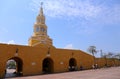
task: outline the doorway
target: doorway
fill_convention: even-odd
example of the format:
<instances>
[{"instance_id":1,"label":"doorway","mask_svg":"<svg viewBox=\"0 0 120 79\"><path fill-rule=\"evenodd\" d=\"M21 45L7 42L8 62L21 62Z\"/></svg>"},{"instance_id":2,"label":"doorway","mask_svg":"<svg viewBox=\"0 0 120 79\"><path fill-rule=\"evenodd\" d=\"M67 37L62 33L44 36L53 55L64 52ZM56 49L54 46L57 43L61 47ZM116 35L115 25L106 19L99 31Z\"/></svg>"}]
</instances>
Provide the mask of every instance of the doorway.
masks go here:
<instances>
[{"instance_id":1,"label":"doorway","mask_svg":"<svg viewBox=\"0 0 120 79\"><path fill-rule=\"evenodd\" d=\"M22 76L23 63L21 59L17 57L12 57L14 58L10 58L6 63L6 67L5 74L6 72L5 77L13 77Z\"/></svg>"},{"instance_id":2,"label":"doorway","mask_svg":"<svg viewBox=\"0 0 120 79\"><path fill-rule=\"evenodd\" d=\"M76 65L76 60L73 58L72 57L69 61L69 71L75 71L76 69L77 63Z\"/></svg>"},{"instance_id":3,"label":"doorway","mask_svg":"<svg viewBox=\"0 0 120 79\"><path fill-rule=\"evenodd\" d=\"M53 71L53 67L54 69L53 64L53 60L50 58L46 58L43 60L42 67L43 74L46 74L54 72Z\"/></svg>"}]
</instances>

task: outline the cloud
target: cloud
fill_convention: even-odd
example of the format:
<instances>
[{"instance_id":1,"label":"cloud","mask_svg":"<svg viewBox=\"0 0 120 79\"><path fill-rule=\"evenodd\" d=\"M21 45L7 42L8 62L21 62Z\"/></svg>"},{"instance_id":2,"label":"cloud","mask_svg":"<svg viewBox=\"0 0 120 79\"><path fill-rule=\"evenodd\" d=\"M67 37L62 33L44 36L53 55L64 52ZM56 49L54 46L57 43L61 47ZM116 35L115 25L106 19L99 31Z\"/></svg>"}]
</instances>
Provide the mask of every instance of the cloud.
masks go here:
<instances>
[{"instance_id":1,"label":"cloud","mask_svg":"<svg viewBox=\"0 0 120 79\"><path fill-rule=\"evenodd\" d=\"M95 17L95 20L98 19L100 19L106 22L108 21L112 22L110 21L120 21L120 6L119 4L115 4L111 6L107 6L107 2L109 5L110 1L108 2L102 1L101 3L97 4L99 2L95 1L93 3L93 0L32 0L32 3L31 1L30 5L32 9L33 10L37 12L39 11L40 7L40 2L43 2L44 4L43 6L45 10L44 11L46 15L46 16L55 17L60 17L75 18L75 17L79 18L83 18L89 20L93 19L93 21ZM114 20L109 20L112 19Z\"/></svg>"},{"instance_id":2,"label":"cloud","mask_svg":"<svg viewBox=\"0 0 120 79\"><path fill-rule=\"evenodd\" d=\"M11 44L16 44L14 40L9 40L11 41L5 42L0 41L0 43L4 43Z\"/></svg>"},{"instance_id":3,"label":"cloud","mask_svg":"<svg viewBox=\"0 0 120 79\"><path fill-rule=\"evenodd\" d=\"M9 42L8 40L8 44L15 44L15 41L14 40L10 40Z\"/></svg>"},{"instance_id":4,"label":"cloud","mask_svg":"<svg viewBox=\"0 0 120 79\"><path fill-rule=\"evenodd\" d=\"M115 1L109 0L105 0L107 1L103 0L99 1L91 0L32 0L31 5L33 11L38 12L40 7L40 2L42 2L45 4L43 5L44 9L45 15L52 18L63 18L71 21L67 22L69 23L74 20L76 19L79 21L77 21L73 24L72 24L74 29L75 27L78 31L77 32L89 34L92 34L97 32L103 28L107 26L118 24L120 23L120 6L119 2L115 3Z\"/></svg>"},{"instance_id":5,"label":"cloud","mask_svg":"<svg viewBox=\"0 0 120 79\"><path fill-rule=\"evenodd\" d=\"M92 17L96 16L97 12L98 14L100 10L100 7L98 6L92 5L90 1L88 0L83 1L79 0L73 0L75 1L71 0L41 0L41 2L42 2L46 3L44 5L45 13L47 16L54 17L72 17L70 16L75 17L79 17L77 16L82 17L88 18L86 17ZM33 0L31 4L31 6L33 6L32 10L37 11L35 10L39 11L40 6L40 0Z\"/></svg>"},{"instance_id":6,"label":"cloud","mask_svg":"<svg viewBox=\"0 0 120 79\"><path fill-rule=\"evenodd\" d=\"M64 49L74 49L72 44L69 44L65 46Z\"/></svg>"}]
</instances>

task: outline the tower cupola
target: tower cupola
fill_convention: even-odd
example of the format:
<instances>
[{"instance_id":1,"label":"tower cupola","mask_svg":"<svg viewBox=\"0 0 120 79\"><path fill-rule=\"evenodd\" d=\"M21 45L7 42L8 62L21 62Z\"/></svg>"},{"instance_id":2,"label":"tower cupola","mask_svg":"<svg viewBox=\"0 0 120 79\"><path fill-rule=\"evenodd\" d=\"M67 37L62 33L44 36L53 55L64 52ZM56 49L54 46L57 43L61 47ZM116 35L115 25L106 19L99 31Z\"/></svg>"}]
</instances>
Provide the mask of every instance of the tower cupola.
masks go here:
<instances>
[{"instance_id":1,"label":"tower cupola","mask_svg":"<svg viewBox=\"0 0 120 79\"><path fill-rule=\"evenodd\" d=\"M29 45L31 46L33 46L43 43L41 44L52 45L52 39L48 37L50 36L47 35L47 27L45 23L45 18L43 10L42 3L41 4L40 11L37 17L36 16L36 21L34 25L34 31L33 35L29 40Z\"/></svg>"}]
</instances>

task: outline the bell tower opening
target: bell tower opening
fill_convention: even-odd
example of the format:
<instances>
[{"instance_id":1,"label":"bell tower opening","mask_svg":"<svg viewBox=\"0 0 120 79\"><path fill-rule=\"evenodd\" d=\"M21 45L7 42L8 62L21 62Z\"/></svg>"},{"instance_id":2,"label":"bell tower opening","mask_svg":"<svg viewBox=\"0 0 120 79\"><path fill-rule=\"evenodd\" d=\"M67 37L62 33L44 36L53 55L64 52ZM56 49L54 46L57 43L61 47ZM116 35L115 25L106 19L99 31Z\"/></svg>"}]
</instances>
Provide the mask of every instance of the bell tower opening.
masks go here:
<instances>
[{"instance_id":1,"label":"bell tower opening","mask_svg":"<svg viewBox=\"0 0 120 79\"><path fill-rule=\"evenodd\" d=\"M41 4L40 11L37 17L36 16L36 21L34 25L34 32L30 39L29 40L29 45L31 46L35 46L41 44L45 44L49 46L50 45L52 45L52 39L48 36L47 31L47 25L45 23L45 16L43 10L43 6L42 8L43 4L42 2Z\"/></svg>"}]
</instances>

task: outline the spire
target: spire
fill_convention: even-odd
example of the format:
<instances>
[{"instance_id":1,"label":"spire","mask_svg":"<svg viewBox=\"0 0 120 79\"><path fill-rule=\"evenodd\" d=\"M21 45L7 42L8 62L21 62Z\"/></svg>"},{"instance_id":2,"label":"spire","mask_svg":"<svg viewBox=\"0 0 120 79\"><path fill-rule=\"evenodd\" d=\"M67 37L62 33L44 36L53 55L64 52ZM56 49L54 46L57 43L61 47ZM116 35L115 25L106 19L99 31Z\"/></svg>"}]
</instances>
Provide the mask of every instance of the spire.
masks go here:
<instances>
[{"instance_id":1,"label":"spire","mask_svg":"<svg viewBox=\"0 0 120 79\"><path fill-rule=\"evenodd\" d=\"M43 2L41 2L40 12L37 17L37 23L45 24L45 17L43 12L43 8L42 5L43 7Z\"/></svg>"},{"instance_id":2,"label":"spire","mask_svg":"<svg viewBox=\"0 0 120 79\"><path fill-rule=\"evenodd\" d=\"M43 2L41 2L40 14L41 15L43 15L43 10L42 5L43 7Z\"/></svg>"}]
</instances>

